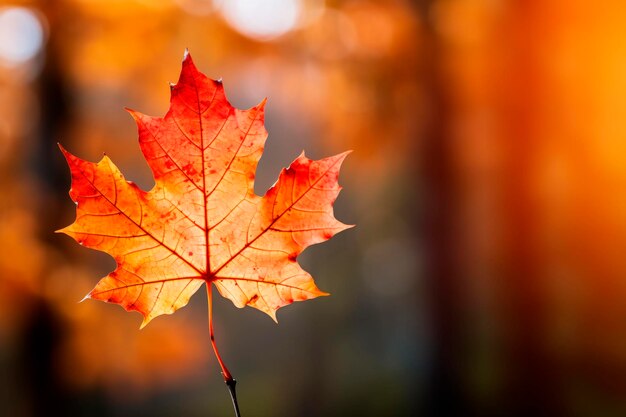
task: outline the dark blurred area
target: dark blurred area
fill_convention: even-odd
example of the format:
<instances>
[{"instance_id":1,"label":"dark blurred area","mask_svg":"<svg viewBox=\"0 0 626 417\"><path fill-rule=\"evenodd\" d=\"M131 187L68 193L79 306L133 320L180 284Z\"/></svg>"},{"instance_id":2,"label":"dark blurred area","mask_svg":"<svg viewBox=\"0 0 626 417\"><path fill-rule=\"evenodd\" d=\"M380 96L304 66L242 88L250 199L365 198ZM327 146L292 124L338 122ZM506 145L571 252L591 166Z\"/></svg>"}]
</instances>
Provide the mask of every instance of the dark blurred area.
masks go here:
<instances>
[{"instance_id":1,"label":"dark blurred area","mask_svg":"<svg viewBox=\"0 0 626 417\"><path fill-rule=\"evenodd\" d=\"M200 290L185 309L156 320L139 332L140 316L97 301L77 302L115 265L107 255L87 250L53 231L73 222L74 207L67 194L70 177L56 142L83 158L96 162L105 151L129 178L148 190L154 183L137 144L135 124L123 107L162 117L169 105L168 82L177 80L184 49L189 48L200 71L223 80L230 102L245 109L268 97L266 124L270 135L257 177L256 192L262 194L303 148L314 159L353 149L339 179L344 188L335 206L338 219L358 226L306 251L298 259L330 296L279 310L279 326L254 309L238 309L218 296L214 310L217 344L237 383L243 416L626 416L626 2L475 0L271 0L255 2L242 0L0 0L0 416L232 416L232 408L208 339L205 295Z\"/></svg>"}]
</instances>

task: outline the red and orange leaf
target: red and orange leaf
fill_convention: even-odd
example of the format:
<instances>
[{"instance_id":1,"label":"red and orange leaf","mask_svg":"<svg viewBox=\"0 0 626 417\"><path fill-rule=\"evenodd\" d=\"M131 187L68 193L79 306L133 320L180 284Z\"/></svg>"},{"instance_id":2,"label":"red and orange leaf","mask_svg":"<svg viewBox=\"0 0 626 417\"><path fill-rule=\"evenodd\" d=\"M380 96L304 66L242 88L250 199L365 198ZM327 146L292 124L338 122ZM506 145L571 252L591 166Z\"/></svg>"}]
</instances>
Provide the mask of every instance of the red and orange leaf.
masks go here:
<instances>
[{"instance_id":1,"label":"red and orange leaf","mask_svg":"<svg viewBox=\"0 0 626 417\"><path fill-rule=\"evenodd\" d=\"M215 284L221 294L239 307L252 306L266 313L276 320L276 310L295 301L301 301L327 294L319 290L310 275L300 267L295 258L308 246L320 242L349 227L334 218L332 206L340 190L338 179L340 166L347 153L320 160L310 160L302 154L286 169L281 172L278 180L262 198L253 192L255 172L267 135L264 125L264 101L249 110L237 110L227 101L221 82L210 79L198 71L187 53L178 83L172 86L170 109L163 118L152 117L130 110L138 126L140 147L155 177L155 187L146 192L127 180L107 156L96 164L81 159L62 149L71 171L72 181L70 196L77 206L75 223L59 231L70 236L82 245L105 252L114 257L118 268L101 280L86 297L119 304L129 311L138 311L144 316L142 327L158 315L171 313L185 305L202 284Z\"/></svg>"}]
</instances>

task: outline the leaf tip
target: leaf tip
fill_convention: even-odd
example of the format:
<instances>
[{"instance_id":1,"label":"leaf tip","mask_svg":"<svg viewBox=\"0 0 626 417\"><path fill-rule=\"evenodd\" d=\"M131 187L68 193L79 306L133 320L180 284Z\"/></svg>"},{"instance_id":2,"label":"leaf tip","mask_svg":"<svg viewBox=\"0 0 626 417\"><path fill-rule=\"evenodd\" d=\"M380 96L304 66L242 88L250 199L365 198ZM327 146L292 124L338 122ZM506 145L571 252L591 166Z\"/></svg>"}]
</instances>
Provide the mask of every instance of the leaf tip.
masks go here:
<instances>
[{"instance_id":1,"label":"leaf tip","mask_svg":"<svg viewBox=\"0 0 626 417\"><path fill-rule=\"evenodd\" d=\"M54 233L63 234L67 235L68 236L73 237L72 231L71 228L73 224L72 224L65 227L55 230ZM77 204L76 201L75 204Z\"/></svg>"},{"instance_id":2,"label":"leaf tip","mask_svg":"<svg viewBox=\"0 0 626 417\"><path fill-rule=\"evenodd\" d=\"M344 224L342 223L340 227L340 229L338 233L352 228L356 227L356 224Z\"/></svg>"},{"instance_id":3,"label":"leaf tip","mask_svg":"<svg viewBox=\"0 0 626 417\"><path fill-rule=\"evenodd\" d=\"M348 150L336 155L336 157L339 162L344 162L342 161L346 159L345 158L353 152L353 150Z\"/></svg>"},{"instance_id":4,"label":"leaf tip","mask_svg":"<svg viewBox=\"0 0 626 417\"><path fill-rule=\"evenodd\" d=\"M67 160L69 160L70 157L73 156L67 149L63 147L63 145L59 142L57 142L57 144L60 150Z\"/></svg>"},{"instance_id":5,"label":"leaf tip","mask_svg":"<svg viewBox=\"0 0 626 417\"><path fill-rule=\"evenodd\" d=\"M268 313L268 314L277 325L278 323L277 317L276 314L276 310L269 312Z\"/></svg>"},{"instance_id":6,"label":"leaf tip","mask_svg":"<svg viewBox=\"0 0 626 417\"><path fill-rule=\"evenodd\" d=\"M182 65L183 63L183 68L188 67L197 71L197 70L194 63L190 53L188 49L186 47L184 51Z\"/></svg>"},{"instance_id":7,"label":"leaf tip","mask_svg":"<svg viewBox=\"0 0 626 417\"><path fill-rule=\"evenodd\" d=\"M142 127L139 125L146 116L142 113L128 107L125 107L124 110L126 110L131 116L135 121L137 123L138 127Z\"/></svg>"}]
</instances>

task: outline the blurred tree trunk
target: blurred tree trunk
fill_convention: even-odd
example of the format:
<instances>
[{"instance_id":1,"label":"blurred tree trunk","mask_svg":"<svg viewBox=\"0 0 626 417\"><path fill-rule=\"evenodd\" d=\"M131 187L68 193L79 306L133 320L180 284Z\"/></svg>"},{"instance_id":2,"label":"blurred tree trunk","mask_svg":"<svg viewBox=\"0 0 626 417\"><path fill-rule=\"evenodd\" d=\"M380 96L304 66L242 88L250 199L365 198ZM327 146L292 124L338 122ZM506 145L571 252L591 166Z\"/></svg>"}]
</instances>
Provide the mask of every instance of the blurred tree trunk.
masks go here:
<instances>
[{"instance_id":1,"label":"blurred tree trunk","mask_svg":"<svg viewBox=\"0 0 626 417\"><path fill-rule=\"evenodd\" d=\"M539 210L532 181L536 155L544 144L539 138L541 119L537 103L542 101L540 64L545 51L531 34L543 9L535 3L515 2L498 7L480 1L423 2L424 15L430 26L429 53L424 58L428 66L432 118L421 156L426 212L423 231L428 263L424 272L429 282L433 330L433 361L425 414L433 416L485 415L530 416L562 416L564 412L557 376L557 364L546 348L548 307L540 271L544 260L537 244L541 237L538 220ZM484 202L485 192L500 201L494 204ZM493 381L479 387L487 374Z\"/></svg>"},{"instance_id":2,"label":"blurred tree trunk","mask_svg":"<svg viewBox=\"0 0 626 417\"><path fill-rule=\"evenodd\" d=\"M542 242L541 211L533 176L537 169L536 159L546 145L541 136L541 104L543 100L541 86L545 75L541 73L541 61L545 51L535 36L528 35L539 28L537 22L543 10L542 6L528 2L515 2L503 17L500 49L504 55L498 83L499 93L496 104L501 116L503 129L501 135L504 152L502 191L505 231L503 268L500 288L502 297L501 306L506 322L503 327L506 372L502 395L505 411L508 415L523 416L565 416L561 401L555 359L550 357L545 344L550 330L547 326L550 313L544 291L542 249L538 242Z\"/></svg>"},{"instance_id":3,"label":"blurred tree trunk","mask_svg":"<svg viewBox=\"0 0 626 417\"><path fill-rule=\"evenodd\" d=\"M419 231L424 237L424 275L427 281L426 287L432 326L432 361L425 393L424 416L455 416L468 415L469 407L464 391L462 372L464 355L463 329L465 325L463 310L463 283L459 280L461 267L456 258L456 240L453 220L457 204L451 145L445 126L451 116L444 79L441 73L441 47L432 19L424 19L428 26L424 32L426 37L423 60L427 102L430 109L421 148L417 176L422 179L423 188L421 192L425 197L423 219L418 223ZM435 1L424 0L417 2L423 16L429 16Z\"/></svg>"}]
</instances>

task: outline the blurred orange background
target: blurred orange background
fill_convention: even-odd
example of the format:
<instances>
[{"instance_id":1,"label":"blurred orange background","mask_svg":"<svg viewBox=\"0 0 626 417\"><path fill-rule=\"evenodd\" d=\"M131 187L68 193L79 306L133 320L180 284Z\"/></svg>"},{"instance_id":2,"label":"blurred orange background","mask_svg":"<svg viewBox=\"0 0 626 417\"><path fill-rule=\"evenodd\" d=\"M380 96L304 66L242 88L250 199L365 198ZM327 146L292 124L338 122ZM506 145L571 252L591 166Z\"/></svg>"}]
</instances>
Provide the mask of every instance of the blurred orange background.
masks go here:
<instances>
[{"instance_id":1,"label":"blurred orange background","mask_svg":"<svg viewBox=\"0 0 626 417\"><path fill-rule=\"evenodd\" d=\"M214 328L221 353L237 381L243 416L626 416L626 104L626 4L620 1L408 0L277 0L258 2L239 0L1 0L0 15L0 416L131 416L230 416L233 411L208 339L205 296L201 290L185 308L138 331L140 316L100 302L77 303L115 265L107 255L85 249L53 231L73 222L74 207L68 196L69 173L56 142L85 159L97 161L105 151L129 178L148 190L153 181L137 144L135 125L124 106L161 117L169 106L168 81L176 82L184 49L189 48L200 71L222 80L231 103L246 109L268 97L266 124L270 135L257 177L256 192L262 195L280 171L304 149L314 159L353 149L340 178L344 189L335 206L338 219L358 226L306 251L298 260L332 296L286 307L278 312L279 326L254 309L240 309L217 297Z\"/></svg>"}]
</instances>

